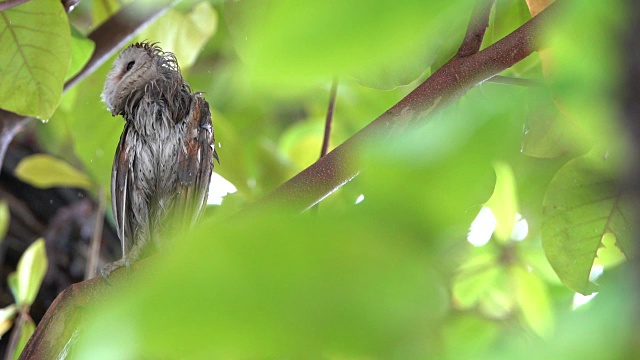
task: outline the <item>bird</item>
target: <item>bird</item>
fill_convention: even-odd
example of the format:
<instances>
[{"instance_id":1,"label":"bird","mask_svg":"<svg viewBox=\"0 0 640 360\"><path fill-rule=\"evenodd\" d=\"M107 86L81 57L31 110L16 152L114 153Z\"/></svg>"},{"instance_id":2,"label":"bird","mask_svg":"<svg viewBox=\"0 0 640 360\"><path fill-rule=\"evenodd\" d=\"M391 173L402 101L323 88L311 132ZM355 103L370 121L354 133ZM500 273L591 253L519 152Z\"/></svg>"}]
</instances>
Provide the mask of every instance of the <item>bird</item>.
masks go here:
<instances>
[{"instance_id":1,"label":"bird","mask_svg":"<svg viewBox=\"0 0 640 360\"><path fill-rule=\"evenodd\" d=\"M151 248L161 248L168 233L174 231L174 225L183 228L193 226L201 216L206 206L209 186L215 160L219 161L215 146L214 132L209 104L200 92L192 93L190 87L183 79L177 59L173 53L164 51L157 43L145 41L131 44L119 54L107 76L101 98L113 117L121 115L125 122L121 136L115 152L111 180L111 199L114 221L121 244L122 258L103 267L102 276L106 279L115 270L139 260Z\"/></svg>"}]
</instances>

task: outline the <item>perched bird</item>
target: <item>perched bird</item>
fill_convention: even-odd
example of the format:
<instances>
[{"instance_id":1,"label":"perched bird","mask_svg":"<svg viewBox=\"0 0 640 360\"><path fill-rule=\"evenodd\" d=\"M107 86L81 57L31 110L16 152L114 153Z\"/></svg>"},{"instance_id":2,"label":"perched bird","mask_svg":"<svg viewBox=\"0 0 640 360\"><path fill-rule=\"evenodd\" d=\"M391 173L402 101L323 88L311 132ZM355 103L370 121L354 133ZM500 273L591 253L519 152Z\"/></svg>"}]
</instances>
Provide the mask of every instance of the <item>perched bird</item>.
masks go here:
<instances>
[{"instance_id":1,"label":"perched bird","mask_svg":"<svg viewBox=\"0 0 640 360\"><path fill-rule=\"evenodd\" d=\"M123 259L104 266L102 273L105 278L115 269L137 261L150 244L161 245L162 237L175 222L168 222L170 214L182 226L192 226L202 213L206 205L214 158L218 159L214 146L214 136L209 105L200 93L191 93L190 87L183 79L175 56L169 52L165 52L154 43L143 42L130 45L117 58L107 77L102 95L102 99L113 116L122 115L126 122L116 150L112 171L111 187L112 209L122 247Z\"/></svg>"}]
</instances>

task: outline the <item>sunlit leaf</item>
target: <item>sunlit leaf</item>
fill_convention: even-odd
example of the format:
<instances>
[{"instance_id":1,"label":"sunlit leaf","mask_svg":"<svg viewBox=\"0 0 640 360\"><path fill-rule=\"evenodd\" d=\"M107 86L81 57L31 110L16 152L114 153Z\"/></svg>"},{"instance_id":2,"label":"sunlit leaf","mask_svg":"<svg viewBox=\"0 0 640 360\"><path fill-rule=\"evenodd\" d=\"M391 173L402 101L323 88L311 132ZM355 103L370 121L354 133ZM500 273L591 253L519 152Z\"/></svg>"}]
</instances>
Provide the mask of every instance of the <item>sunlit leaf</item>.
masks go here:
<instances>
[{"instance_id":1,"label":"sunlit leaf","mask_svg":"<svg viewBox=\"0 0 640 360\"><path fill-rule=\"evenodd\" d=\"M11 328L13 324L13 320L15 317L18 311L16 306L12 304L4 308L0 309L0 338Z\"/></svg>"},{"instance_id":2,"label":"sunlit leaf","mask_svg":"<svg viewBox=\"0 0 640 360\"><path fill-rule=\"evenodd\" d=\"M61 2L42 0L34 0L0 13L0 48L4 54L0 58L0 95L0 107L22 115L32 116L45 120L49 119L59 103L65 76L71 60L71 38L68 19Z\"/></svg>"},{"instance_id":3,"label":"sunlit leaf","mask_svg":"<svg viewBox=\"0 0 640 360\"><path fill-rule=\"evenodd\" d=\"M623 247L631 241L632 222L626 219L633 213L627 199L623 198L618 188L616 177L606 156L597 156L593 153L570 161L558 172L550 184L544 200L543 246L550 263L562 281L572 290L585 294L590 293L589 274L604 235L608 233L615 234L619 245Z\"/></svg>"},{"instance_id":4,"label":"sunlit leaf","mask_svg":"<svg viewBox=\"0 0 640 360\"><path fill-rule=\"evenodd\" d=\"M491 209L496 219L496 226L494 234L496 238L505 241L509 240L516 220L516 216L518 208L518 204L515 180L512 168L507 164L502 162L494 162L494 168L496 175L496 183L493 195L488 201L486 205Z\"/></svg>"},{"instance_id":5,"label":"sunlit leaf","mask_svg":"<svg viewBox=\"0 0 640 360\"><path fill-rule=\"evenodd\" d=\"M32 304L40 288L41 283L47 270L48 264L44 239L41 238L32 243L23 254L18 263L17 271L10 276L10 286L15 297L16 303L19 307L26 305L28 306Z\"/></svg>"},{"instance_id":6,"label":"sunlit leaf","mask_svg":"<svg viewBox=\"0 0 640 360\"><path fill-rule=\"evenodd\" d=\"M515 291L515 298L520 309L521 315L526 323L534 332L543 337L547 337L551 335L553 323L553 316L547 287L543 280L535 274L527 270L520 266L512 266L510 270L513 280Z\"/></svg>"},{"instance_id":7,"label":"sunlit leaf","mask_svg":"<svg viewBox=\"0 0 640 360\"><path fill-rule=\"evenodd\" d=\"M173 52L176 56L182 69L188 69L195 61L203 46L214 33L217 27L217 13L208 2L198 2L188 13L182 13L176 10L171 9L159 19L144 30L139 37L141 39L147 39L157 43L166 51Z\"/></svg>"},{"instance_id":8,"label":"sunlit leaf","mask_svg":"<svg viewBox=\"0 0 640 360\"><path fill-rule=\"evenodd\" d=\"M44 154L36 154L24 158L15 169L15 173L17 177L35 187L44 188L63 186L83 188L87 189L91 187L92 183L87 176L73 167L63 160Z\"/></svg>"},{"instance_id":9,"label":"sunlit leaf","mask_svg":"<svg viewBox=\"0 0 640 360\"><path fill-rule=\"evenodd\" d=\"M441 45L440 39L449 35L452 31L451 14L467 14L472 2L467 0L447 1L422 1L406 0L393 2L360 0L304 2L285 0L226 2L225 15L240 54L258 81L289 84L301 81L313 81L330 79L337 75L377 73L383 68L399 74L398 78L383 81L386 88L402 85L408 78L412 80L428 68ZM401 74L408 71L411 75L406 77ZM421 64L414 64L420 59L425 61ZM456 25L464 26L462 21Z\"/></svg>"},{"instance_id":10,"label":"sunlit leaf","mask_svg":"<svg viewBox=\"0 0 640 360\"><path fill-rule=\"evenodd\" d=\"M527 5L532 16L536 16L536 15L550 4L555 0L526 0Z\"/></svg>"},{"instance_id":11,"label":"sunlit leaf","mask_svg":"<svg viewBox=\"0 0 640 360\"><path fill-rule=\"evenodd\" d=\"M9 206L8 205L5 201L1 200L0 201L0 243L1 243L5 236L7 232L9 226L10 218Z\"/></svg>"},{"instance_id":12,"label":"sunlit leaf","mask_svg":"<svg viewBox=\"0 0 640 360\"><path fill-rule=\"evenodd\" d=\"M607 268L613 267L625 261L627 256L623 253L617 245L617 240L615 234L611 233L606 233L602 238L601 243L601 247L597 251L597 256L595 264L601 265Z\"/></svg>"}]
</instances>

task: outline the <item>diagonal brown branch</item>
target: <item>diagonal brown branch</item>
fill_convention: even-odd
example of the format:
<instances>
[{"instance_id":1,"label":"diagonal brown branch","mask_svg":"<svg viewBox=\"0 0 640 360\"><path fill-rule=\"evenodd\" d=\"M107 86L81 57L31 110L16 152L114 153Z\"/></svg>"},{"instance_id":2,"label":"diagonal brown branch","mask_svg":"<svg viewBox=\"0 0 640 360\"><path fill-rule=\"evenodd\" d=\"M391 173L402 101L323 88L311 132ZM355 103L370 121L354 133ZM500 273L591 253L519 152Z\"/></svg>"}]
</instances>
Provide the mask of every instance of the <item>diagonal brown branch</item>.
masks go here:
<instances>
[{"instance_id":1,"label":"diagonal brown branch","mask_svg":"<svg viewBox=\"0 0 640 360\"><path fill-rule=\"evenodd\" d=\"M286 205L300 211L308 208L358 174L362 166L355 161L359 145L404 129L411 123L428 121L429 115L453 101L477 84L488 79L518 62L536 50L535 39L540 33L542 25L550 17L556 6L553 5L518 29L490 47L469 56L456 56L397 104L337 148L281 186L250 211L265 206ZM50 307L25 348L22 358L46 358L59 353L61 339L69 339L78 326L77 308L96 299L108 288L101 279L92 279L69 287L61 293ZM116 272L111 280L118 283L123 272ZM142 266L143 261L133 265L135 267Z\"/></svg>"},{"instance_id":2,"label":"diagonal brown branch","mask_svg":"<svg viewBox=\"0 0 640 360\"><path fill-rule=\"evenodd\" d=\"M504 38L483 50L467 56L455 56L403 99L349 139L325 156L280 186L256 205L257 209L263 206L284 206L296 211L303 211L321 200L353 178L363 169L356 159L358 148L370 139L380 139L388 136L392 133L404 130L409 124L429 121L431 115L457 99L474 86L498 74L502 71L514 65L538 49L536 42L544 22L552 16L558 6L554 3L538 15ZM488 11L484 10L476 12L488 16ZM473 49L478 43L474 39L474 45L467 48ZM466 42L462 47L468 47Z\"/></svg>"}]
</instances>

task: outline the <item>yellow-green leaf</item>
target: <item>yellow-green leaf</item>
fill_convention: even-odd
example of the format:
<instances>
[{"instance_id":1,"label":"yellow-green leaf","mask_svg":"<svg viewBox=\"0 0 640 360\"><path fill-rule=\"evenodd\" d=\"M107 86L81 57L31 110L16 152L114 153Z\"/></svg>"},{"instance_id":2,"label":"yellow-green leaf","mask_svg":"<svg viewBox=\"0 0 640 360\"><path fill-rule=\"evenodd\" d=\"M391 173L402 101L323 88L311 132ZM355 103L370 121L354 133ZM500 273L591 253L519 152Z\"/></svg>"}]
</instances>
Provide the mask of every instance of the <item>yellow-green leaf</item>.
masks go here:
<instances>
[{"instance_id":1,"label":"yellow-green leaf","mask_svg":"<svg viewBox=\"0 0 640 360\"><path fill-rule=\"evenodd\" d=\"M10 217L9 207L5 201L0 200L0 241L1 243L6 234L9 225Z\"/></svg>"},{"instance_id":2,"label":"yellow-green leaf","mask_svg":"<svg viewBox=\"0 0 640 360\"><path fill-rule=\"evenodd\" d=\"M91 180L84 174L64 161L49 155L43 154L36 154L24 158L18 165L15 170L15 175L23 181L39 188L46 188L62 186L75 187L89 189L92 185Z\"/></svg>"},{"instance_id":3,"label":"yellow-green leaf","mask_svg":"<svg viewBox=\"0 0 640 360\"><path fill-rule=\"evenodd\" d=\"M517 211L517 201L515 177L510 166L503 162L494 162L494 168L496 175L496 182L494 192L492 196L488 201L486 205L491 209L496 219L496 228L494 234L498 240L506 241L510 238L515 223Z\"/></svg>"},{"instance_id":4,"label":"yellow-green leaf","mask_svg":"<svg viewBox=\"0 0 640 360\"><path fill-rule=\"evenodd\" d=\"M526 323L534 332L543 337L551 335L553 320L553 314L551 309L547 286L541 278L530 272L520 266L515 266L510 270L513 277L516 301L519 306L521 315L523 319Z\"/></svg>"},{"instance_id":5,"label":"yellow-green leaf","mask_svg":"<svg viewBox=\"0 0 640 360\"><path fill-rule=\"evenodd\" d=\"M16 305L12 304L4 308L0 309L0 338L10 329L13 324L13 320L17 312Z\"/></svg>"},{"instance_id":6,"label":"yellow-green leaf","mask_svg":"<svg viewBox=\"0 0 640 360\"><path fill-rule=\"evenodd\" d=\"M16 273L11 275L15 277L11 282L13 283L11 287L14 292L15 299L18 306L31 305L39 290L43 278L46 273L48 264L44 239L40 238L29 246L19 261Z\"/></svg>"},{"instance_id":7,"label":"yellow-green leaf","mask_svg":"<svg viewBox=\"0 0 640 360\"><path fill-rule=\"evenodd\" d=\"M65 77L71 60L70 42L71 38L68 18L60 1L40 0L33 0L0 13L0 47L2 54L0 61L0 107L22 115L31 116L46 120L50 118L60 101Z\"/></svg>"},{"instance_id":8,"label":"yellow-green leaf","mask_svg":"<svg viewBox=\"0 0 640 360\"><path fill-rule=\"evenodd\" d=\"M144 39L153 39L153 41L158 41L164 50L173 52L178 60L181 68L185 69L190 67L194 62L205 44L214 33L217 27L218 20L217 13L208 2L199 2L191 11L184 13L171 9L159 19L142 32L139 38ZM171 23L171 27L166 25Z\"/></svg>"}]
</instances>

